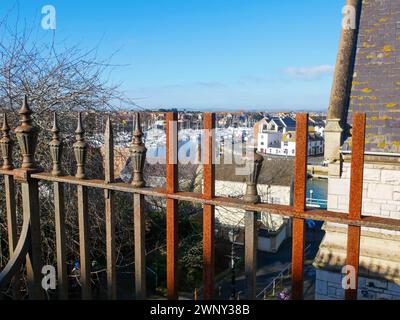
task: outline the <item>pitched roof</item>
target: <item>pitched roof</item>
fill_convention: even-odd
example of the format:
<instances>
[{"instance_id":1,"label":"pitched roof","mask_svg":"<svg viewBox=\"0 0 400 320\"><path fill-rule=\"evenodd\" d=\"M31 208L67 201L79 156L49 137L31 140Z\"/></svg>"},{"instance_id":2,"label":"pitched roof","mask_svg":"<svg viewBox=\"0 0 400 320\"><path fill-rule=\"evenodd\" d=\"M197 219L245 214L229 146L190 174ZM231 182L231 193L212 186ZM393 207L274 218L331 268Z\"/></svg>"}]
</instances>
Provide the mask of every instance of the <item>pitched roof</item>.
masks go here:
<instances>
[{"instance_id":1,"label":"pitched roof","mask_svg":"<svg viewBox=\"0 0 400 320\"><path fill-rule=\"evenodd\" d=\"M284 125L285 127L290 128L295 128L296 126L296 121L292 118L287 116L285 117L281 117L280 120Z\"/></svg>"},{"instance_id":2,"label":"pitched roof","mask_svg":"<svg viewBox=\"0 0 400 320\"><path fill-rule=\"evenodd\" d=\"M400 153L400 49L398 35L400 16L400 1L363 1L361 18L358 39L356 59L347 122L351 125L353 112L365 112L367 116L366 150L376 152ZM347 142L342 148L350 148Z\"/></svg>"},{"instance_id":3,"label":"pitched roof","mask_svg":"<svg viewBox=\"0 0 400 320\"><path fill-rule=\"evenodd\" d=\"M272 185L285 186L290 186L294 173L294 163L293 159L289 159L281 157L279 158L272 158L265 157L260 174L258 182L260 184ZM247 177L247 176L240 175L236 174L236 170L238 166L231 164L221 164L216 166L216 180L230 181L235 182L245 182Z\"/></svg>"}]
</instances>

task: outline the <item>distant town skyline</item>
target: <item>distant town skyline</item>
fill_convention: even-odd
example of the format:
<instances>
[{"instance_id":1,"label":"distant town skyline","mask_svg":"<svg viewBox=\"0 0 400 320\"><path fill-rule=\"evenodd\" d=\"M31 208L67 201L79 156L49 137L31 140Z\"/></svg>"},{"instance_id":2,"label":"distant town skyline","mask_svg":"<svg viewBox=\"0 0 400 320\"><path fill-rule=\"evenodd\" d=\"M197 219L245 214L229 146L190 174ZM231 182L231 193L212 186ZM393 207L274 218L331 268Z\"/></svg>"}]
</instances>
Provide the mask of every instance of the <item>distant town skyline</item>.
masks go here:
<instances>
[{"instance_id":1,"label":"distant town skyline","mask_svg":"<svg viewBox=\"0 0 400 320\"><path fill-rule=\"evenodd\" d=\"M10 18L15 20L18 14L21 21L38 26L37 38L41 41L51 41L53 31L40 29L43 6L51 4L56 10L57 25L54 31L59 46L78 44L87 49L98 46L98 55L104 59L113 55L111 63L116 65L108 79L113 83L121 83L121 89L140 106L146 108L173 108L203 111L299 111L327 111L341 24L341 11L344 4L342 0L327 1L313 0L283 3L270 1L242 0L197 1L161 0L137 1L114 1L107 4L93 1L51 1L3 0L0 4L0 11L4 15L10 12Z\"/></svg>"}]
</instances>

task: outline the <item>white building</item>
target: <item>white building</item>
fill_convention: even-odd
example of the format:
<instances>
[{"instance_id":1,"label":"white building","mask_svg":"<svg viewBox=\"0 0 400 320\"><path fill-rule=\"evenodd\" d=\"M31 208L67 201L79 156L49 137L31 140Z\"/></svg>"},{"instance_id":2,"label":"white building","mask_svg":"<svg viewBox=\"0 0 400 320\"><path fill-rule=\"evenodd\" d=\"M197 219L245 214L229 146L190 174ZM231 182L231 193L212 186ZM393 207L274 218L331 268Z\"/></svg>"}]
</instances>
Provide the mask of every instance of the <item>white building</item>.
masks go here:
<instances>
[{"instance_id":1,"label":"white building","mask_svg":"<svg viewBox=\"0 0 400 320\"><path fill-rule=\"evenodd\" d=\"M317 133L321 136L324 137L326 122L326 121L324 118L320 117L310 117L309 120L309 128L316 133Z\"/></svg>"},{"instance_id":2,"label":"white building","mask_svg":"<svg viewBox=\"0 0 400 320\"><path fill-rule=\"evenodd\" d=\"M264 133L259 133L258 146L258 152L265 154L285 156L289 156L294 157L296 153L296 133L293 131L289 131L280 135L281 139L277 141L278 136L276 132ZM308 139L308 155L313 156L324 155L324 140L322 136L316 133L310 133Z\"/></svg>"},{"instance_id":3,"label":"white building","mask_svg":"<svg viewBox=\"0 0 400 320\"><path fill-rule=\"evenodd\" d=\"M257 149L259 153L264 153L264 154L268 153L268 149L276 148L280 149L283 133L281 132L274 131L270 131L268 132L262 133L258 133L257 145L258 143Z\"/></svg>"}]
</instances>

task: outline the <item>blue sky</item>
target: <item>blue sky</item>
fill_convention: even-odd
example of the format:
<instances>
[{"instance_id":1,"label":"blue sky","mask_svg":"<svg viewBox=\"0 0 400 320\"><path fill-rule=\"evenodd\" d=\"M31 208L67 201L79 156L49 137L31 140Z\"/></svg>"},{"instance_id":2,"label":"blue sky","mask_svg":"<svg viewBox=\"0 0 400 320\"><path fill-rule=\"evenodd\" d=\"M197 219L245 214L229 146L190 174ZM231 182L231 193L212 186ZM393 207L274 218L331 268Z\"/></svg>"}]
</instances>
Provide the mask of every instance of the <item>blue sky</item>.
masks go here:
<instances>
[{"instance_id":1,"label":"blue sky","mask_svg":"<svg viewBox=\"0 0 400 320\"><path fill-rule=\"evenodd\" d=\"M85 48L90 48L99 44L99 54L105 58L116 52L111 62L121 65L112 72L111 81L122 84L122 89L141 106L150 108L171 107L206 110L327 110L332 79L333 67L335 63L340 32L341 12L344 0L288 0L284 2L268 0L129 0L100 1L52 0L0 0L0 13L6 11L18 2L20 16L29 21L35 21L40 29L41 10L44 5L52 5L56 8L57 20L56 39L72 45L79 43ZM44 34L52 31L39 30Z\"/></svg>"}]
</instances>

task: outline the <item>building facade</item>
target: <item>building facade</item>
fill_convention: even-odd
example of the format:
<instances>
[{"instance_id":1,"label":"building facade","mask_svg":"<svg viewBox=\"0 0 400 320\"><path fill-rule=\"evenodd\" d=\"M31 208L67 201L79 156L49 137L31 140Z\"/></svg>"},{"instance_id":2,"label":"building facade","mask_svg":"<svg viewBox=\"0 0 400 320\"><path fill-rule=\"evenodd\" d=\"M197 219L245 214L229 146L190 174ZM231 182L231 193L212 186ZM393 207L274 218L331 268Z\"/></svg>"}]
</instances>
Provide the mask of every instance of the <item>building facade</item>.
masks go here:
<instances>
[{"instance_id":1,"label":"building facade","mask_svg":"<svg viewBox=\"0 0 400 320\"><path fill-rule=\"evenodd\" d=\"M366 156L364 168L363 215L381 216L400 219L400 72L400 51L398 34L400 17L400 2L388 0L373 1L347 0L346 4L354 7L356 14L356 29L342 30L342 34L332 90L325 133L326 144L325 158L328 163L328 210L349 213L349 199L351 143L351 125L354 112L362 112L367 114L366 141ZM361 240L360 273L358 299L400 299L400 233L362 227ZM341 270L346 263L347 229L343 226L327 222L324 227L326 233L314 262L316 269L316 299L344 299Z\"/></svg>"},{"instance_id":2,"label":"building facade","mask_svg":"<svg viewBox=\"0 0 400 320\"><path fill-rule=\"evenodd\" d=\"M285 133L277 132L271 131L273 132L261 133L258 134L259 137L257 141L258 143L258 152L262 154L276 155L281 156L295 157L296 153L296 131L289 131ZM315 133L310 133L308 139L308 155L313 156L324 155L324 141L323 137L319 134Z\"/></svg>"}]
</instances>

